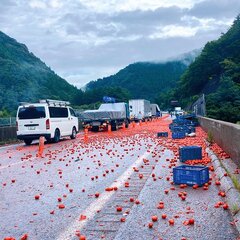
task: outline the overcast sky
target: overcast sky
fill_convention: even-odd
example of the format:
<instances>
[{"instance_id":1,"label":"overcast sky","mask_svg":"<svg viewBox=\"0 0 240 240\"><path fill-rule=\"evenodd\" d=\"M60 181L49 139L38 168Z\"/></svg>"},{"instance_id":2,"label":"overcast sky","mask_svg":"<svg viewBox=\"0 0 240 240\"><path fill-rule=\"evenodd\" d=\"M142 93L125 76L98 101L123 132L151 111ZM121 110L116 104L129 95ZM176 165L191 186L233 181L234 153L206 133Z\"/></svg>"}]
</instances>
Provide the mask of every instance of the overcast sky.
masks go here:
<instances>
[{"instance_id":1,"label":"overcast sky","mask_svg":"<svg viewBox=\"0 0 240 240\"><path fill-rule=\"evenodd\" d=\"M204 46L207 41L216 39L231 26L233 20L240 12L240 0L0 0L0 30L22 43L26 44L30 51L40 58L58 74L76 86L81 87L89 81L113 74L130 63L141 61L152 61L163 60Z\"/></svg>"}]
</instances>

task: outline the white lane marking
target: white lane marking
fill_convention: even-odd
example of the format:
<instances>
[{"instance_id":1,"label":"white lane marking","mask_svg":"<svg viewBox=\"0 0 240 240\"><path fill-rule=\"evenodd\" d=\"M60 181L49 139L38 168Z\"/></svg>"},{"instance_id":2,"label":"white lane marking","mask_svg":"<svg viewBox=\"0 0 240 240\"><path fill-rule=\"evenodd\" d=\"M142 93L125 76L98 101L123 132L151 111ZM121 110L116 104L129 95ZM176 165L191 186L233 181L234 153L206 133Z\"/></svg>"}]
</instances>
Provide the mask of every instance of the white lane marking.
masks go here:
<instances>
[{"instance_id":1,"label":"white lane marking","mask_svg":"<svg viewBox=\"0 0 240 240\"><path fill-rule=\"evenodd\" d=\"M87 216L87 219L83 221L79 221L79 217L74 221L73 222L68 228L61 233L57 240L68 240L73 238L68 236L70 235L74 235L74 234L76 230L80 230L92 219L93 219L99 209L100 211L109 200L115 192L114 191L108 192L104 191L106 192L101 193L99 197L88 206L81 214ZM133 172L133 167L137 167L137 168L143 163L143 159L147 158L152 152L153 150L157 145L157 144L153 146L152 146L150 150L151 151L147 151L141 156L130 166L128 168L123 174L112 183L110 187L116 187L121 188L124 184L132 174Z\"/></svg>"},{"instance_id":2,"label":"white lane marking","mask_svg":"<svg viewBox=\"0 0 240 240\"><path fill-rule=\"evenodd\" d=\"M35 158L31 159L22 161L7 165L0 167L0 170L8 168L16 165L23 164L26 162L32 161L37 159L38 158Z\"/></svg>"}]
</instances>

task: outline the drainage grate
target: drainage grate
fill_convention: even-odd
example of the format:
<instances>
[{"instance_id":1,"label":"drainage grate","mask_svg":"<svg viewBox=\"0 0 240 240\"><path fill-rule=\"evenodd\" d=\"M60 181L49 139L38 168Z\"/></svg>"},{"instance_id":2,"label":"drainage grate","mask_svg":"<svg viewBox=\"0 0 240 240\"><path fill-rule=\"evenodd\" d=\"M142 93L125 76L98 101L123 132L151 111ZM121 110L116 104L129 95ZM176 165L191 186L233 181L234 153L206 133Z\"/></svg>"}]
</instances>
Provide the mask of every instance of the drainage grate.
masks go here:
<instances>
[{"instance_id":1,"label":"drainage grate","mask_svg":"<svg viewBox=\"0 0 240 240\"><path fill-rule=\"evenodd\" d=\"M104 239L111 240L117 235L117 232L124 223L121 223L121 218L127 218L126 211L130 212L134 204L134 203L130 202L128 198L132 197L135 199L138 197L146 182L153 171L153 167L157 164L154 160L150 160L143 168L139 169L139 172L133 172L129 180L129 188L124 187L120 188L112 197L110 200L98 214L83 228L81 232L86 236L88 240ZM116 211L116 206L120 206L124 209L121 213ZM139 178L139 174L143 174L144 177L141 179Z\"/></svg>"}]
</instances>

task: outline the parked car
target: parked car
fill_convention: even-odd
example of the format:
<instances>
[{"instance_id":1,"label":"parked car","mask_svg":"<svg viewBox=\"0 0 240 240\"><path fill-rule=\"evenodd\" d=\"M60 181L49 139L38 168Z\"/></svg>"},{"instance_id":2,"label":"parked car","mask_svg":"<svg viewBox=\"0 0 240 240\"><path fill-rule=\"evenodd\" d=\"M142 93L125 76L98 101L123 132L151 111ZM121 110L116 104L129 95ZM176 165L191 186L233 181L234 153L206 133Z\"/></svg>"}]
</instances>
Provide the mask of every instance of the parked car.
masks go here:
<instances>
[{"instance_id":1,"label":"parked car","mask_svg":"<svg viewBox=\"0 0 240 240\"><path fill-rule=\"evenodd\" d=\"M58 142L62 136L63 137L69 136L74 140L79 129L78 124L78 119L75 114L74 110L69 106L69 102L52 100L46 99L48 100L40 100L39 103L25 103L21 104L18 108L16 119L17 131L17 138L24 141L26 145L30 145L33 140L37 139L41 136L44 136L47 141Z\"/></svg>"}]
</instances>

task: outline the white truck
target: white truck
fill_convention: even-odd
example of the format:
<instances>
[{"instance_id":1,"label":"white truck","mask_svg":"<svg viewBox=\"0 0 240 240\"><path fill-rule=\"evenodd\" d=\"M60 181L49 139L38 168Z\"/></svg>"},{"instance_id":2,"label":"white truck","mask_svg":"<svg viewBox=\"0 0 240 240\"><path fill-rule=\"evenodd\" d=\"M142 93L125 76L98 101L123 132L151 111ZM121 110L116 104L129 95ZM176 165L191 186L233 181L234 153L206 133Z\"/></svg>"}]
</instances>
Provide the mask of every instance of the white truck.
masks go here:
<instances>
[{"instance_id":1,"label":"white truck","mask_svg":"<svg viewBox=\"0 0 240 240\"><path fill-rule=\"evenodd\" d=\"M182 107L175 107L175 115L183 115L184 113L184 111L180 108Z\"/></svg>"},{"instance_id":2,"label":"white truck","mask_svg":"<svg viewBox=\"0 0 240 240\"><path fill-rule=\"evenodd\" d=\"M107 128L108 125L112 125L111 126L112 131L115 131L125 123L126 128L128 127L129 123L129 113L128 106L125 102L122 102L118 103L102 103L98 110L88 110L83 112L79 114L79 118L82 120L84 128L85 127L90 127L92 131L96 132L100 130L101 129Z\"/></svg>"},{"instance_id":3,"label":"white truck","mask_svg":"<svg viewBox=\"0 0 240 240\"><path fill-rule=\"evenodd\" d=\"M58 142L62 136L63 137L69 136L73 139L76 138L76 135L79 129L78 124L78 119L75 114L74 110L69 106L69 102L53 100L46 99L48 100L40 100L39 103L22 103L18 108L16 119L17 129L17 138L24 141L26 145L30 145L34 139L39 139L40 136L42 136L48 141Z\"/></svg>"},{"instance_id":4,"label":"white truck","mask_svg":"<svg viewBox=\"0 0 240 240\"><path fill-rule=\"evenodd\" d=\"M131 121L138 121L143 120L141 121L150 120L152 117L150 101L143 99L131 99L133 100L129 100L129 107L130 117Z\"/></svg>"},{"instance_id":5,"label":"white truck","mask_svg":"<svg viewBox=\"0 0 240 240\"><path fill-rule=\"evenodd\" d=\"M160 117L161 116L161 112L159 107L158 104L151 104L151 109L152 117Z\"/></svg>"}]
</instances>

